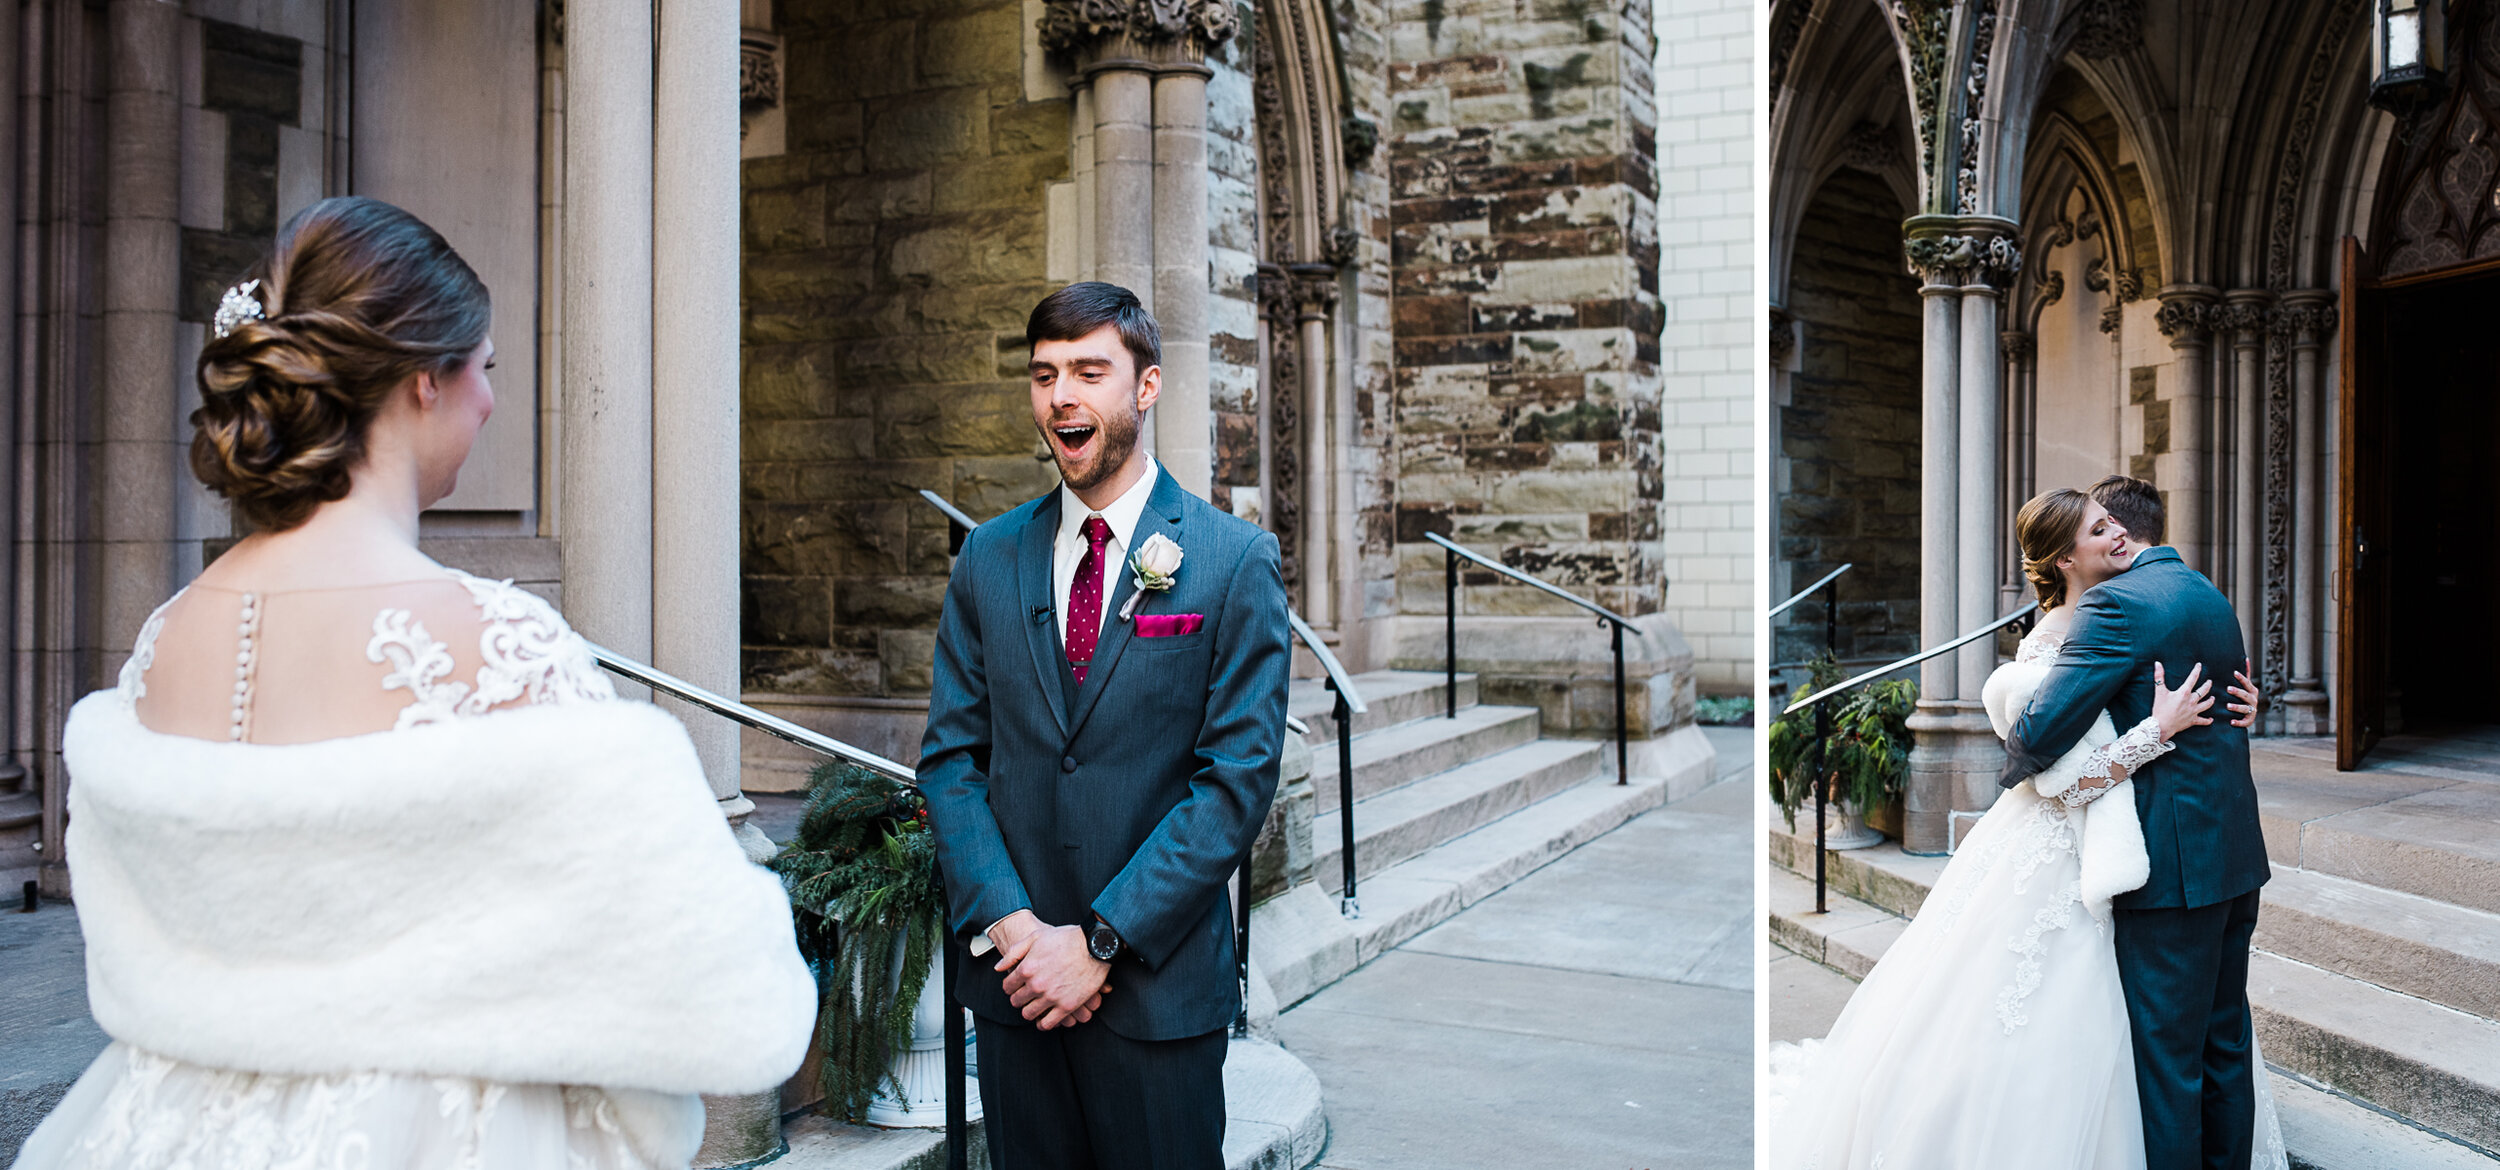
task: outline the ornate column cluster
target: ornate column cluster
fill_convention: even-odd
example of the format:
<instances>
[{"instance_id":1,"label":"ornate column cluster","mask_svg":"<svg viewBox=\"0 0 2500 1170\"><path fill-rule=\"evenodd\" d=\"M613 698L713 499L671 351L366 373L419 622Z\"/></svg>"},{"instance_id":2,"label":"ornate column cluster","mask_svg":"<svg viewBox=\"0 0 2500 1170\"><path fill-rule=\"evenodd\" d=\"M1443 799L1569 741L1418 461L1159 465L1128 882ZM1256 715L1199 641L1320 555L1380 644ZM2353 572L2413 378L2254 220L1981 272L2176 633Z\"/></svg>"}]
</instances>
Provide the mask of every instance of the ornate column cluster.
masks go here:
<instances>
[{"instance_id":1,"label":"ornate column cluster","mask_svg":"<svg viewBox=\"0 0 2500 1170\"><path fill-rule=\"evenodd\" d=\"M1998 312L2001 293L2021 270L2013 223L1996 217L1924 215L1908 220L1905 254L1910 272L1922 279L1924 334L1922 393L1921 645L1934 647L1995 618L2000 583L1997 550L2004 544L2000 469L2003 407ZM1945 852L1953 840L1953 813L1983 811L1994 800L1993 735L1977 699L1996 660L1994 643L1984 639L1955 654L1931 659L1921 667L1919 707L1910 727L1920 735L1905 803L1905 848L1922 853Z\"/></svg>"},{"instance_id":2,"label":"ornate column cluster","mask_svg":"<svg viewBox=\"0 0 2500 1170\"><path fill-rule=\"evenodd\" d=\"M1271 452L1269 458L1273 527L1282 547L1282 570L1291 603L1317 628L1330 628L1335 622L1328 572L1333 554L1332 525L1327 522L1332 496L1328 378L1328 328L1341 295L1336 265L1328 263L1263 264L1259 265L1260 308L1269 336Z\"/></svg>"},{"instance_id":3,"label":"ornate column cluster","mask_svg":"<svg viewBox=\"0 0 2500 1170\"><path fill-rule=\"evenodd\" d=\"M2286 489L2268 503L2275 515L2289 514L2290 544L2289 605L2282 624L2288 627L2289 661L2270 660L2262 667L2269 693L2282 695L2265 727L2291 736L2331 734L2319 646L2323 635L2324 525L2327 500L2321 438L2326 422L2322 400L2322 347L2338 328L2337 294L2331 290L2298 290L2284 293L2276 322L2279 336L2285 336L2290 346L2289 416L2284 420L2292 448ZM2271 652L2274 622L2269 608L2268 647Z\"/></svg>"},{"instance_id":4,"label":"ornate column cluster","mask_svg":"<svg viewBox=\"0 0 2500 1170\"><path fill-rule=\"evenodd\" d=\"M2012 519L2034 492L2036 479L2037 334L2009 328L1998 335L2006 379L2003 435L2006 465L2003 470L2002 517L1999 555L2002 561L1999 612L2019 606L2028 589L2021 573L2019 547L2012 530Z\"/></svg>"},{"instance_id":5,"label":"ornate column cluster","mask_svg":"<svg viewBox=\"0 0 2500 1170\"><path fill-rule=\"evenodd\" d=\"M2265 395L2262 366L2264 347L2274 319L2273 294L2260 290L2235 290L2226 294L2216 314L2215 330L2231 335L2234 374L2228 414L2232 433L2228 444L2229 542L2231 553L2226 567L2218 556L2216 568L2227 571L2227 592L2240 618L2244 642L2252 658L2263 657L2259 631L2263 616L2261 499L2262 423Z\"/></svg>"},{"instance_id":6,"label":"ornate column cluster","mask_svg":"<svg viewBox=\"0 0 2500 1170\"><path fill-rule=\"evenodd\" d=\"M2170 285L2159 291L2156 324L2173 348L2179 384L2168 414L2171 465L2157 469L2156 476L2167 490L2168 543L2177 548L2189 567L2214 575L2207 513L2212 492L2208 464L2212 449L2208 429L2210 402L2210 365L2207 335L2216 323L2216 290L2204 285Z\"/></svg>"},{"instance_id":7,"label":"ornate column cluster","mask_svg":"<svg viewBox=\"0 0 2500 1170\"><path fill-rule=\"evenodd\" d=\"M1048 0L1038 27L1041 46L1074 60L1073 168L1080 215L1078 236L1088 277L1134 290L1156 316L1164 337L1161 402L1146 423L1145 435L1160 462L1184 487L1205 497L1212 487L1214 458L1209 380L1206 149L1206 51L1234 35L1239 24L1235 8L1221 0Z\"/></svg>"}]
</instances>

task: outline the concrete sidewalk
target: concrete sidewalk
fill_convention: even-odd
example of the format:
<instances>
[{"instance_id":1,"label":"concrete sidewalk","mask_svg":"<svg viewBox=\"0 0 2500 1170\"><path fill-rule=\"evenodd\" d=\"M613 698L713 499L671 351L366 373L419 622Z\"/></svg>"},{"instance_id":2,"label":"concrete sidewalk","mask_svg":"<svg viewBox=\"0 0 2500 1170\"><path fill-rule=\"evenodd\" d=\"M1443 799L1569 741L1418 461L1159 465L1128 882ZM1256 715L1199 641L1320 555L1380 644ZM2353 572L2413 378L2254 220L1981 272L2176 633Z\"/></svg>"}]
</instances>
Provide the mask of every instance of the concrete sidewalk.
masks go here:
<instances>
[{"instance_id":1,"label":"concrete sidewalk","mask_svg":"<svg viewBox=\"0 0 2500 1170\"><path fill-rule=\"evenodd\" d=\"M1333 1170L1391 1170L1496 1165L1508 1167L1742 1168L1752 1166L1753 728L1710 728L1722 782L1690 798L1644 814L1396 948L1279 1017L1278 1038L1318 1074L1331 1133L1319 1166Z\"/></svg>"}]
</instances>

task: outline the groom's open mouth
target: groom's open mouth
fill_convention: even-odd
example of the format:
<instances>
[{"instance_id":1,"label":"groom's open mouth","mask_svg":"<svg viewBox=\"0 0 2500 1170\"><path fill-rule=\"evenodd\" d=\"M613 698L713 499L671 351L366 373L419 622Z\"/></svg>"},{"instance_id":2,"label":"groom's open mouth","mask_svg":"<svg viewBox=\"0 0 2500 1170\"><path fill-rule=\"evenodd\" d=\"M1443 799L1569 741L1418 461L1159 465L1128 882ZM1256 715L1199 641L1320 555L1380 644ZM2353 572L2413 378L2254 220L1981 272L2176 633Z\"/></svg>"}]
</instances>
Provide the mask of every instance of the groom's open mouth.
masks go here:
<instances>
[{"instance_id":1,"label":"groom's open mouth","mask_svg":"<svg viewBox=\"0 0 2500 1170\"><path fill-rule=\"evenodd\" d=\"M1051 431L1060 459L1076 462L1087 451L1097 432L1097 427L1079 424L1062 424L1051 427Z\"/></svg>"}]
</instances>

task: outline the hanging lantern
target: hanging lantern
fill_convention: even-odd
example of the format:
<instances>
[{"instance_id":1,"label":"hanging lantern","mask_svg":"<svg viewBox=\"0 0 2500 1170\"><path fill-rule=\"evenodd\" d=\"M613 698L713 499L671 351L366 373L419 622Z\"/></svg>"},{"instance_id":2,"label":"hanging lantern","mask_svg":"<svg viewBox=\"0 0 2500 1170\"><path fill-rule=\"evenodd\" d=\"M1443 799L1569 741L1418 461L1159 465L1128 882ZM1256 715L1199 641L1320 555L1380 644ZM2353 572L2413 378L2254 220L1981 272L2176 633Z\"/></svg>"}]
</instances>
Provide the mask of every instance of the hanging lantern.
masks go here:
<instances>
[{"instance_id":1,"label":"hanging lantern","mask_svg":"<svg viewBox=\"0 0 2500 1170\"><path fill-rule=\"evenodd\" d=\"M2445 46L2444 0L2377 0L2373 25L2373 76L2369 99L2371 105L2400 114L2438 100L2445 94L2444 50Z\"/></svg>"}]
</instances>

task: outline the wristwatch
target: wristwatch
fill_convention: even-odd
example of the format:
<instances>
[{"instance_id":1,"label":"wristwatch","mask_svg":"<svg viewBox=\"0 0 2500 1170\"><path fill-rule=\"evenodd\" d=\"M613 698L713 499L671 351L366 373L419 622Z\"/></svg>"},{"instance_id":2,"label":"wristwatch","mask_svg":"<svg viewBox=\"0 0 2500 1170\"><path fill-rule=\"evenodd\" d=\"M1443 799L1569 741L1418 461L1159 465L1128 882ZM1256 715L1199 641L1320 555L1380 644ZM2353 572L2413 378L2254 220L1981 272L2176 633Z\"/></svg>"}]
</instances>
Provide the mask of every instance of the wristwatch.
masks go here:
<instances>
[{"instance_id":1,"label":"wristwatch","mask_svg":"<svg viewBox=\"0 0 2500 1170\"><path fill-rule=\"evenodd\" d=\"M1105 963L1113 962L1124 951L1124 944L1116 932L1109 924L1097 919L1088 936L1088 948L1094 958Z\"/></svg>"}]
</instances>

